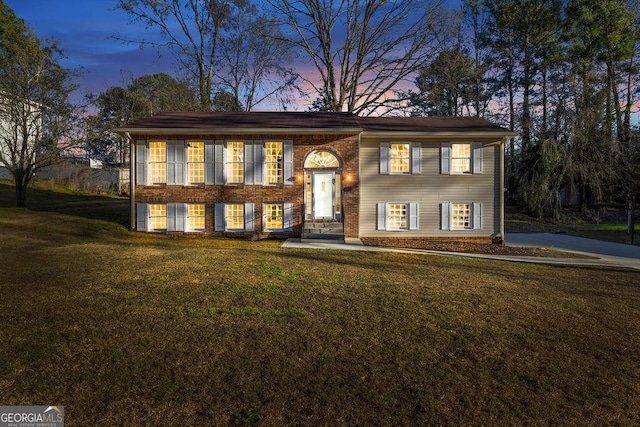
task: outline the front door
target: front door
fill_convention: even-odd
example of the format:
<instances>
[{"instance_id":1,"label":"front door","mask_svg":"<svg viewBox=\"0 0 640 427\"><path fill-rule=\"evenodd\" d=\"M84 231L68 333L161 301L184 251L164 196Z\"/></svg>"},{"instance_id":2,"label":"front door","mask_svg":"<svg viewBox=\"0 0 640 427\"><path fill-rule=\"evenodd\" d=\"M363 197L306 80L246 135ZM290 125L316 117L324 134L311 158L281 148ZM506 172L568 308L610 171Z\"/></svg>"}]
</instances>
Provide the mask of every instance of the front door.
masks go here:
<instances>
[{"instance_id":1,"label":"front door","mask_svg":"<svg viewBox=\"0 0 640 427\"><path fill-rule=\"evenodd\" d=\"M312 178L313 204L313 219L323 219L334 218L334 211L335 189L334 185L335 179L335 172L313 172Z\"/></svg>"}]
</instances>

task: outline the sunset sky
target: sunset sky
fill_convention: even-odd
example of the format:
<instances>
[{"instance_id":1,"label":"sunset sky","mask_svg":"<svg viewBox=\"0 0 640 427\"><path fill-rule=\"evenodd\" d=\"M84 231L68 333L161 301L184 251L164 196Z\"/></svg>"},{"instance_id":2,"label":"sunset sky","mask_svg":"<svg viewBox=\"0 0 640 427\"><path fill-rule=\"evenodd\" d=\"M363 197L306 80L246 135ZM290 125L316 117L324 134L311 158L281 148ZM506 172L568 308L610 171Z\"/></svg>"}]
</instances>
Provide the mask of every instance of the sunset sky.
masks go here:
<instances>
[{"instance_id":1,"label":"sunset sky","mask_svg":"<svg viewBox=\"0 0 640 427\"><path fill-rule=\"evenodd\" d=\"M81 98L85 92L100 93L112 86L125 86L131 75L135 78L143 75L164 72L173 75L175 70L174 62L170 55L159 57L158 52L151 48L142 49L136 44L127 45L110 37L118 33L136 41L153 33L129 23L129 18L124 12L112 10L116 0L3 0L41 39L51 38L59 42L66 57L61 63L65 68L82 69L83 73L80 90L76 97Z\"/></svg>"}]
</instances>

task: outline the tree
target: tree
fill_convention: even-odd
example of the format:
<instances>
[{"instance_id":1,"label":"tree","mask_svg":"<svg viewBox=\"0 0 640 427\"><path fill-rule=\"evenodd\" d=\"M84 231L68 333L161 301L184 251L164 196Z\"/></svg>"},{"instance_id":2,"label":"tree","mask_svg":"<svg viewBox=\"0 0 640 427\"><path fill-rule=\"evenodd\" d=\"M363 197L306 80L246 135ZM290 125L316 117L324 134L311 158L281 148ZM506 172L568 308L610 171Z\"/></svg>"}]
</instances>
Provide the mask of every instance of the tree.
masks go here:
<instances>
[{"instance_id":1,"label":"tree","mask_svg":"<svg viewBox=\"0 0 640 427\"><path fill-rule=\"evenodd\" d=\"M372 0L331 0L320 2L313 0L267 0L270 6L281 19L286 41L306 58L318 74L303 78L311 87L315 94L325 98L324 104L332 111L347 111L357 114L370 114L396 101L390 98L400 83L413 76L433 55L433 31L441 31L446 24L439 13L443 8L441 3L421 0L388 1Z\"/></svg>"},{"instance_id":2,"label":"tree","mask_svg":"<svg viewBox=\"0 0 640 427\"><path fill-rule=\"evenodd\" d=\"M243 110L250 111L257 105L269 98L275 96L280 96L296 88L297 74L291 69L285 66L291 58L287 44L283 41L274 18L261 13L255 5L247 2L246 4L238 5L221 40L221 62L222 70L219 74L216 95L228 93L237 100L236 105L242 106Z\"/></svg>"},{"instance_id":3,"label":"tree","mask_svg":"<svg viewBox=\"0 0 640 427\"><path fill-rule=\"evenodd\" d=\"M0 164L7 168L13 177L15 185L17 206L25 206L27 190L29 184L38 170L58 160L62 152L78 144L79 120L79 108L68 101L69 94L76 89L73 73L58 64L61 54L55 44L42 45L38 39L27 27L22 19L16 17L13 11L0 1L0 86Z\"/></svg>"},{"instance_id":4,"label":"tree","mask_svg":"<svg viewBox=\"0 0 640 427\"><path fill-rule=\"evenodd\" d=\"M412 115L439 116L462 116L464 107L467 106L467 115L469 115L469 108L470 100L473 95L473 86L475 74L472 60L462 50L458 48L441 52L427 67L421 70L415 82L419 92L409 91L410 106Z\"/></svg>"},{"instance_id":5,"label":"tree","mask_svg":"<svg viewBox=\"0 0 640 427\"><path fill-rule=\"evenodd\" d=\"M124 163L128 160L129 141L126 137L112 132L113 128L123 126L135 120L163 111L197 111L198 107L193 90L186 84L177 82L173 77L163 73L145 75L131 81L126 88L115 86L96 96L89 96L89 100L98 110L97 114L86 117L85 121L87 128L87 140L86 149L90 156L102 160Z\"/></svg>"}]
</instances>

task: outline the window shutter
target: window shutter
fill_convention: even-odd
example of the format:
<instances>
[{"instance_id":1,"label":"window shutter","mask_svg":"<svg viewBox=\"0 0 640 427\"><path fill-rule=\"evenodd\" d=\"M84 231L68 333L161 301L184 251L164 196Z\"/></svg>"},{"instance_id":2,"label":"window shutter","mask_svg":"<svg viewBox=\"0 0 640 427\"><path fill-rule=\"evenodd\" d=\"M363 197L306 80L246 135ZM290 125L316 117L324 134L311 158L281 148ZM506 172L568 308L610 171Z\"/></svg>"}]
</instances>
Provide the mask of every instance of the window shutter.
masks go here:
<instances>
[{"instance_id":1,"label":"window shutter","mask_svg":"<svg viewBox=\"0 0 640 427\"><path fill-rule=\"evenodd\" d=\"M264 152L263 141L254 141L253 148L253 159L254 163L253 165L254 169L253 171L254 185L260 185L264 184L263 170L264 158Z\"/></svg>"},{"instance_id":2,"label":"window shutter","mask_svg":"<svg viewBox=\"0 0 640 427\"><path fill-rule=\"evenodd\" d=\"M377 226L378 230L386 230L386 203L378 203L377 206Z\"/></svg>"},{"instance_id":3,"label":"window shutter","mask_svg":"<svg viewBox=\"0 0 640 427\"><path fill-rule=\"evenodd\" d=\"M409 230L417 230L418 228L418 204L414 203L410 203L409 206Z\"/></svg>"},{"instance_id":4,"label":"window shutter","mask_svg":"<svg viewBox=\"0 0 640 427\"><path fill-rule=\"evenodd\" d=\"M442 143L441 148L441 174L450 174L451 154L452 143Z\"/></svg>"},{"instance_id":5,"label":"window shutter","mask_svg":"<svg viewBox=\"0 0 640 427\"><path fill-rule=\"evenodd\" d=\"M284 203L283 221L283 225L284 231L293 231L293 203Z\"/></svg>"},{"instance_id":6,"label":"window shutter","mask_svg":"<svg viewBox=\"0 0 640 427\"><path fill-rule=\"evenodd\" d=\"M137 141L136 146L136 185L146 185L146 158L147 150L146 141L142 140L141 141Z\"/></svg>"},{"instance_id":7,"label":"window shutter","mask_svg":"<svg viewBox=\"0 0 640 427\"><path fill-rule=\"evenodd\" d=\"M167 203L167 231L184 231L185 215L185 205L181 203Z\"/></svg>"},{"instance_id":8,"label":"window shutter","mask_svg":"<svg viewBox=\"0 0 640 427\"><path fill-rule=\"evenodd\" d=\"M184 185L184 142L169 141L166 146L167 148L167 185Z\"/></svg>"},{"instance_id":9,"label":"window shutter","mask_svg":"<svg viewBox=\"0 0 640 427\"><path fill-rule=\"evenodd\" d=\"M475 230L480 230L482 227L482 223L481 204L479 203L472 203L472 209L473 221L472 228Z\"/></svg>"},{"instance_id":10,"label":"window shutter","mask_svg":"<svg viewBox=\"0 0 640 427\"><path fill-rule=\"evenodd\" d=\"M226 226L225 215L225 203L216 203L214 207L214 231L225 231Z\"/></svg>"},{"instance_id":11,"label":"window shutter","mask_svg":"<svg viewBox=\"0 0 640 427\"><path fill-rule=\"evenodd\" d=\"M214 179L214 185L225 185L225 180L224 165L225 167L224 158L224 141L216 140L214 146L214 170L215 174Z\"/></svg>"},{"instance_id":12,"label":"window shutter","mask_svg":"<svg viewBox=\"0 0 640 427\"><path fill-rule=\"evenodd\" d=\"M205 185L212 185L215 183L214 164L214 141L205 141Z\"/></svg>"},{"instance_id":13,"label":"window shutter","mask_svg":"<svg viewBox=\"0 0 640 427\"><path fill-rule=\"evenodd\" d=\"M244 185L254 185L254 147L253 141L245 141L244 146Z\"/></svg>"},{"instance_id":14,"label":"window shutter","mask_svg":"<svg viewBox=\"0 0 640 427\"><path fill-rule=\"evenodd\" d=\"M290 140L283 142L284 160L284 174L283 179L284 185L294 185L293 168L293 142Z\"/></svg>"},{"instance_id":15,"label":"window shutter","mask_svg":"<svg viewBox=\"0 0 640 427\"><path fill-rule=\"evenodd\" d=\"M390 172L390 143L380 143L380 174L389 174Z\"/></svg>"},{"instance_id":16,"label":"window shutter","mask_svg":"<svg viewBox=\"0 0 640 427\"><path fill-rule=\"evenodd\" d=\"M473 149L473 154L472 173L477 174L483 172L483 150L482 143L473 143L472 147Z\"/></svg>"},{"instance_id":17,"label":"window shutter","mask_svg":"<svg viewBox=\"0 0 640 427\"><path fill-rule=\"evenodd\" d=\"M245 203L244 207L245 225L245 231L249 231L253 232L254 230L254 204L252 203Z\"/></svg>"},{"instance_id":18,"label":"window shutter","mask_svg":"<svg viewBox=\"0 0 640 427\"><path fill-rule=\"evenodd\" d=\"M451 204L450 202L448 203L443 203L439 206L441 206L441 230L450 230L450 216Z\"/></svg>"},{"instance_id":19,"label":"window shutter","mask_svg":"<svg viewBox=\"0 0 640 427\"><path fill-rule=\"evenodd\" d=\"M414 174L421 174L422 152L422 147L421 143L411 143L411 158L412 162L411 173Z\"/></svg>"},{"instance_id":20,"label":"window shutter","mask_svg":"<svg viewBox=\"0 0 640 427\"><path fill-rule=\"evenodd\" d=\"M138 203L137 206L137 223L136 230L139 231L147 231L147 215L148 217L147 208L147 204L143 203Z\"/></svg>"}]
</instances>

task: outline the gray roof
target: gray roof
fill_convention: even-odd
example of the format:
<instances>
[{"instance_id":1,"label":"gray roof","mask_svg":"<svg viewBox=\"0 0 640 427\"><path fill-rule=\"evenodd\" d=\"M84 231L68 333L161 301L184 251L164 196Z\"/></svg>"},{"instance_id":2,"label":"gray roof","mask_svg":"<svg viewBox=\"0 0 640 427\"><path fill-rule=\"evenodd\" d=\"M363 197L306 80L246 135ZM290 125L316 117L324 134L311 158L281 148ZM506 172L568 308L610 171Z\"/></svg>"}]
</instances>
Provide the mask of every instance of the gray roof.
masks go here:
<instances>
[{"instance_id":1,"label":"gray roof","mask_svg":"<svg viewBox=\"0 0 640 427\"><path fill-rule=\"evenodd\" d=\"M145 134L182 134L195 133L199 134L224 133L338 133L380 135L392 134L417 135L474 134L501 137L516 134L480 118L470 117L360 117L348 113L312 112L163 112L114 129L118 133Z\"/></svg>"}]
</instances>

